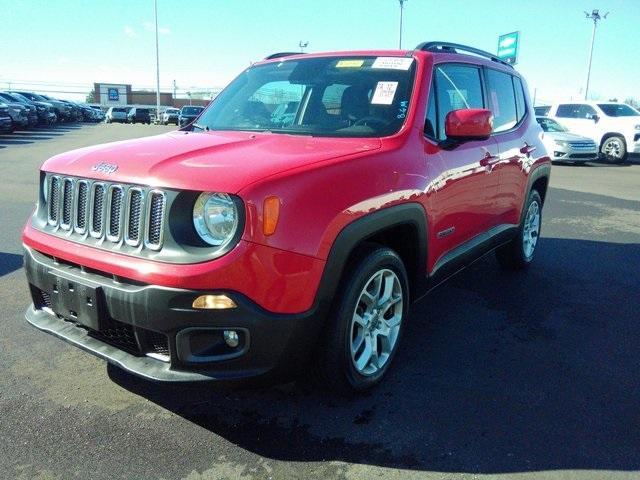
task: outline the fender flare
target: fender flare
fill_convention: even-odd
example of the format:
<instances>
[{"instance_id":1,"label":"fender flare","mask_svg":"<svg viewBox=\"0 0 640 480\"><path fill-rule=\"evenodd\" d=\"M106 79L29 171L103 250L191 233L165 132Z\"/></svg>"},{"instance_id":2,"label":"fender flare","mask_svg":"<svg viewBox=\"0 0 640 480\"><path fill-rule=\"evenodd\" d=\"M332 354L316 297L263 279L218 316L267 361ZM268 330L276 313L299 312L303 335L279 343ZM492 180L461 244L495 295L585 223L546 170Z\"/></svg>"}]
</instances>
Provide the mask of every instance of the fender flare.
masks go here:
<instances>
[{"instance_id":1,"label":"fender flare","mask_svg":"<svg viewBox=\"0 0 640 480\"><path fill-rule=\"evenodd\" d=\"M417 230L418 244L416 278L411 278L410 281L423 280L426 276L428 225L426 213L424 208L420 203L411 202L385 208L363 216L346 225L336 237L329 252L316 297L316 304L322 310L330 308L348 260L358 244L377 234L394 227L405 225L412 225Z\"/></svg>"}]
</instances>

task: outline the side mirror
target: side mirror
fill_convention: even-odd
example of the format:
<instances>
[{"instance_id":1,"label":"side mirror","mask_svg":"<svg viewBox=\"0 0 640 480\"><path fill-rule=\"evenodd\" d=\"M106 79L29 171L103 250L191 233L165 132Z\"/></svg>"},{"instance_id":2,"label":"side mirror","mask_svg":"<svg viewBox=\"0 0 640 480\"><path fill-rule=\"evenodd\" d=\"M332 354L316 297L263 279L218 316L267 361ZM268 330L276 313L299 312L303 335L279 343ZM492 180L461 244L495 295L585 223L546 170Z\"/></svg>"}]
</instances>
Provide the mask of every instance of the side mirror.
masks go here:
<instances>
[{"instance_id":1,"label":"side mirror","mask_svg":"<svg viewBox=\"0 0 640 480\"><path fill-rule=\"evenodd\" d=\"M594 122L594 123L598 123L598 122L600 119L599 115L595 114L594 115L593 113L592 118Z\"/></svg>"},{"instance_id":2,"label":"side mirror","mask_svg":"<svg viewBox=\"0 0 640 480\"><path fill-rule=\"evenodd\" d=\"M445 134L448 139L457 140L479 140L486 139L490 136L493 129L493 114L488 109L459 109L448 113L445 120Z\"/></svg>"}]
</instances>

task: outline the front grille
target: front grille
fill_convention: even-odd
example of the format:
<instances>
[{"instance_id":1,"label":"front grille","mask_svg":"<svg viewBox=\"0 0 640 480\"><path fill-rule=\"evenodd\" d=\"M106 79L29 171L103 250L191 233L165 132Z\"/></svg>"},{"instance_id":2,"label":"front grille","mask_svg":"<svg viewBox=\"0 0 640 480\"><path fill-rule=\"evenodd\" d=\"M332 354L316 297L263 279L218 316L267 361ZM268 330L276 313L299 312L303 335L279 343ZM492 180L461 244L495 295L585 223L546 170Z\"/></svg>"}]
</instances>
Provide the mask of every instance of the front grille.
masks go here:
<instances>
[{"instance_id":1,"label":"front grille","mask_svg":"<svg viewBox=\"0 0 640 480\"><path fill-rule=\"evenodd\" d=\"M156 249L162 244L162 227L164 215L165 201L165 197L163 193L155 190L150 193L149 210L149 214L148 216L149 222L146 241L149 248Z\"/></svg>"},{"instance_id":2,"label":"front grille","mask_svg":"<svg viewBox=\"0 0 640 480\"><path fill-rule=\"evenodd\" d=\"M156 332L151 331L147 331L147 340L149 344L149 353L155 353L160 355L169 356L169 349L167 336L163 334Z\"/></svg>"},{"instance_id":3,"label":"front grille","mask_svg":"<svg viewBox=\"0 0 640 480\"><path fill-rule=\"evenodd\" d=\"M98 339L117 347L130 353L139 353L140 351L138 344L135 337L134 326L111 319L107 319L102 321L101 320L100 330L98 331L91 330L90 335Z\"/></svg>"},{"instance_id":4,"label":"front grille","mask_svg":"<svg viewBox=\"0 0 640 480\"><path fill-rule=\"evenodd\" d=\"M111 186L109 196L109 217L107 237L110 241L118 241L120 237L122 214L124 189L119 186Z\"/></svg>"},{"instance_id":5,"label":"front grille","mask_svg":"<svg viewBox=\"0 0 640 480\"><path fill-rule=\"evenodd\" d=\"M93 188L91 212L91 235L98 238L102 236L103 230L104 203L105 189L104 184L94 184Z\"/></svg>"},{"instance_id":6,"label":"front grille","mask_svg":"<svg viewBox=\"0 0 640 480\"><path fill-rule=\"evenodd\" d=\"M53 175L47 175L48 191L46 210L48 224L58 229L71 230L71 234L76 234L79 240L106 241L117 245L124 241L128 245L137 247L142 244L152 250L158 250L162 248L166 217L166 196L164 191L130 185L104 182Z\"/></svg>"},{"instance_id":7,"label":"front grille","mask_svg":"<svg viewBox=\"0 0 640 480\"><path fill-rule=\"evenodd\" d=\"M73 181L67 177L63 182L62 199L62 219L60 225L63 229L67 230L71 228L71 223L73 207Z\"/></svg>"},{"instance_id":8,"label":"front grille","mask_svg":"<svg viewBox=\"0 0 640 480\"><path fill-rule=\"evenodd\" d=\"M586 159L590 158L594 159L597 157L596 153L575 153L569 155L569 158L582 159Z\"/></svg>"},{"instance_id":9,"label":"front grille","mask_svg":"<svg viewBox=\"0 0 640 480\"><path fill-rule=\"evenodd\" d=\"M591 149L591 150L596 149L596 147L595 143L587 142L569 142L569 146L570 145L572 149L580 150Z\"/></svg>"},{"instance_id":10,"label":"front grille","mask_svg":"<svg viewBox=\"0 0 640 480\"><path fill-rule=\"evenodd\" d=\"M48 222L51 224L55 224L57 225L59 217L59 207L60 185L60 178L56 176L52 176L50 180L49 190L48 211Z\"/></svg>"}]
</instances>

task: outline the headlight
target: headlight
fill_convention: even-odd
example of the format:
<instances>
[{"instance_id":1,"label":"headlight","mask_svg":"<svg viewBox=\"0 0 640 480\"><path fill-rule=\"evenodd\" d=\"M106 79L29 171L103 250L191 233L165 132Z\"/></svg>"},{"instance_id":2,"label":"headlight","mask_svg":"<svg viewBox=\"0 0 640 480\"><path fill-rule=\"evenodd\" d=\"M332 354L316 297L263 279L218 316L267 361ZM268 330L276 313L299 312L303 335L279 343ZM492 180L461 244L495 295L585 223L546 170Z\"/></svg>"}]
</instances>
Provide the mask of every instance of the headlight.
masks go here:
<instances>
[{"instance_id":1,"label":"headlight","mask_svg":"<svg viewBox=\"0 0 640 480\"><path fill-rule=\"evenodd\" d=\"M564 147L568 147L568 143L567 141L563 141L555 140L555 144Z\"/></svg>"},{"instance_id":2,"label":"headlight","mask_svg":"<svg viewBox=\"0 0 640 480\"><path fill-rule=\"evenodd\" d=\"M634 126L635 130L640 130L640 124Z\"/></svg>"},{"instance_id":3,"label":"headlight","mask_svg":"<svg viewBox=\"0 0 640 480\"><path fill-rule=\"evenodd\" d=\"M195 203L193 211L193 223L197 233L207 243L214 246L222 246L228 244L233 238L236 232L239 221L239 217L237 208L230 196L224 193L207 193L200 194Z\"/></svg>"},{"instance_id":4,"label":"headlight","mask_svg":"<svg viewBox=\"0 0 640 480\"><path fill-rule=\"evenodd\" d=\"M16 108L12 108L13 111L17 113L21 113L21 109Z\"/></svg>"}]
</instances>

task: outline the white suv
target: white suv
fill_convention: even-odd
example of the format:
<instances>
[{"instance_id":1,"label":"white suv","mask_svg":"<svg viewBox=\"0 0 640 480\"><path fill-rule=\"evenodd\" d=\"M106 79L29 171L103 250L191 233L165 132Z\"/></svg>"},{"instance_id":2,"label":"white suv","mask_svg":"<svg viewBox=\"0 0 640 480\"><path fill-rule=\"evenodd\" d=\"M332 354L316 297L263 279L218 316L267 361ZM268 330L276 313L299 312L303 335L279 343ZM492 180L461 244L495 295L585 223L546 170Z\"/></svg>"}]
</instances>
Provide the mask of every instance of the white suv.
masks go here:
<instances>
[{"instance_id":1,"label":"white suv","mask_svg":"<svg viewBox=\"0 0 640 480\"><path fill-rule=\"evenodd\" d=\"M609 160L615 162L623 162L626 158L628 153L640 153L640 112L623 103L584 101L580 102L562 103L551 105L547 111L546 116L559 120L573 133L579 134L592 139L599 145L601 153Z\"/></svg>"}]
</instances>

